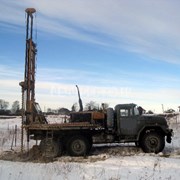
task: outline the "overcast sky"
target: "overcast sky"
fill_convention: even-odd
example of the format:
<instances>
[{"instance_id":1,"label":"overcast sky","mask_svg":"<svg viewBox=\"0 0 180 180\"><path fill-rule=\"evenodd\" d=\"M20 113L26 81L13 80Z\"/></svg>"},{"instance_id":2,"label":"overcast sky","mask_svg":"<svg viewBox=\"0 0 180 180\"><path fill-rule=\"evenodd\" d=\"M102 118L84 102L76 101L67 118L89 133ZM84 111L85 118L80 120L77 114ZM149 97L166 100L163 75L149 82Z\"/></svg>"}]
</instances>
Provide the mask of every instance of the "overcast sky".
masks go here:
<instances>
[{"instance_id":1,"label":"overcast sky","mask_svg":"<svg viewBox=\"0 0 180 180\"><path fill-rule=\"evenodd\" d=\"M26 22L25 9L28 7L33 7L37 10L34 21L34 40L37 44L38 51L37 62L36 85L36 99L40 104L42 109L64 107L71 108L72 104L78 101L76 89L75 85L78 84L84 104L92 100L98 103L107 102L113 107L117 104L122 103L135 103L140 105L147 110L152 110L159 113L162 109L160 105L164 104L165 109L172 108L176 110L179 105L180 95L180 9L180 1L176 0L78 0L15 0L0 0L0 86L0 98L10 102L17 100L21 101L21 90L18 83L23 80L24 66L25 38L25 30Z\"/></svg>"}]
</instances>

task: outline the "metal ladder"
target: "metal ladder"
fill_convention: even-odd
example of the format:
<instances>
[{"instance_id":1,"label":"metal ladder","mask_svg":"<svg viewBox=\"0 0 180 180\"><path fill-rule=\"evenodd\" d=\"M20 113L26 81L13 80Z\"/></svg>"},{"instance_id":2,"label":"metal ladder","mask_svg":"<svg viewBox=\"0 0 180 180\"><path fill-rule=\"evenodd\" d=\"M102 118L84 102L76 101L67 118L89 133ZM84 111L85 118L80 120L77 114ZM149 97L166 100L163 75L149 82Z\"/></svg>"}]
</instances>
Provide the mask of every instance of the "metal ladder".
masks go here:
<instances>
[{"instance_id":1,"label":"metal ladder","mask_svg":"<svg viewBox=\"0 0 180 180\"><path fill-rule=\"evenodd\" d=\"M52 130L48 131L50 130L46 131L46 135L45 146L45 156L48 157L49 155L50 153L51 155L53 140L54 136L54 132Z\"/></svg>"}]
</instances>

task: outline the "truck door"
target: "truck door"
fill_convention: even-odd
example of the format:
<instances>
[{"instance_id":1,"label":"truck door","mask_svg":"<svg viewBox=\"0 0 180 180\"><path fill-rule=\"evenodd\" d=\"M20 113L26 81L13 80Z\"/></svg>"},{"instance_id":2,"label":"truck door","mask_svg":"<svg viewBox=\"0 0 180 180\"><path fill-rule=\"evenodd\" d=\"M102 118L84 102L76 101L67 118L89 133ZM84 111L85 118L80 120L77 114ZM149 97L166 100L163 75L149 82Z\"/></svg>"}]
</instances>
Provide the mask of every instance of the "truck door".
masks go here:
<instances>
[{"instance_id":1,"label":"truck door","mask_svg":"<svg viewBox=\"0 0 180 180\"><path fill-rule=\"evenodd\" d=\"M126 107L119 109L119 121L120 125L119 126L120 130L120 134L123 135L135 135L137 130L137 116L134 116L133 108L124 108Z\"/></svg>"}]
</instances>

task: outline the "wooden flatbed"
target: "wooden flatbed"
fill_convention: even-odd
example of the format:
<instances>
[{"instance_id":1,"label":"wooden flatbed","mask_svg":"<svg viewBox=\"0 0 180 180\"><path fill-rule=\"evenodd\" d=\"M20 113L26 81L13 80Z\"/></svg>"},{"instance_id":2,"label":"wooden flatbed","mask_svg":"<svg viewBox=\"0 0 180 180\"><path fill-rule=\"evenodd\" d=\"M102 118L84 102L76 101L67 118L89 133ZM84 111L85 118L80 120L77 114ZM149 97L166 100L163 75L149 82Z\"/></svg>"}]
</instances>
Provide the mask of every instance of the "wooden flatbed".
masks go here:
<instances>
[{"instance_id":1,"label":"wooden flatbed","mask_svg":"<svg viewBox=\"0 0 180 180\"><path fill-rule=\"evenodd\" d=\"M23 127L28 130L52 130L56 131L61 130L69 130L74 129L72 130L79 129L105 129L101 126L96 124L92 124L88 122L75 122L73 123L61 123L45 124L38 124L24 125Z\"/></svg>"}]
</instances>

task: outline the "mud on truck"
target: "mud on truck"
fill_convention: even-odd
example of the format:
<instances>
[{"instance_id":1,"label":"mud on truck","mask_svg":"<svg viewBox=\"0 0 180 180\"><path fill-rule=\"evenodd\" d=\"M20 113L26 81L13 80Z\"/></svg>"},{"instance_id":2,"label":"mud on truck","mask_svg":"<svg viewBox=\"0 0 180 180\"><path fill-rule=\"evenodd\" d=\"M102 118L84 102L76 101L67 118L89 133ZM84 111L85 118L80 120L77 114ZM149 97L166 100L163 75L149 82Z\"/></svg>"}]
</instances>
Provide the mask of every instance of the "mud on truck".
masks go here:
<instances>
[{"instance_id":1,"label":"mud on truck","mask_svg":"<svg viewBox=\"0 0 180 180\"><path fill-rule=\"evenodd\" d=\"M144 152L148 153L152 152L157 153L162 152L165 146L165 140L167 143L171 143L172 130L168 126L165 118L161 116L151 115L140 115L136 105L134 104L117 104L114 109L109 107L106 112L85 111L79 112L71 113L70 118L68 123L56 124L36 124L26 125L26 129L28 130L29 134L33 139L37 140L41 140L40 147L44 155L53 156L57 156L61 155L63 151L66 151L69 155L74 156L83 156L89 154L93 144L105 143L125 143L134 142L137 146L141 147Z\"/></svg>"},{"instance_id":2,"label":"mud on truck","mask_svg":"<svg viewBox=\"0 0 180 180\"><path fill-rule=\"evenodd\" d=\"M20 82L20 85L22 89L22 140L23 138L23 129L25 129L27 133L27 142L31 139L40 140L40 147L42 154L47 157L54 157L62 155L63 151L72 156L83 156L89 154L93 144L104 143L125 143L134 142L137 146L141 147L143 151L148 153L151 152L157 153L163 151L166 142L171 144L172 130L169 128L165 118L157 115L141 115L138 110L137 106L134 104L117 104L113 110L113 107L101 112L95 111L83 111L82 100L81 102L79 90L78 91L80 108L80 112L71 112L68 123L63 123L49 124L42 112L37 102L35 102L35 82L36 52L37 54L36 44L33 40L33 14L37 11L33 8L26 8L27 17L26 38L25 65L24 81Z\"/></svg>"}]
</instances>

